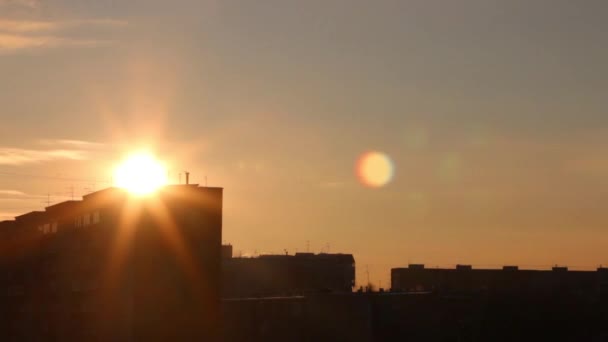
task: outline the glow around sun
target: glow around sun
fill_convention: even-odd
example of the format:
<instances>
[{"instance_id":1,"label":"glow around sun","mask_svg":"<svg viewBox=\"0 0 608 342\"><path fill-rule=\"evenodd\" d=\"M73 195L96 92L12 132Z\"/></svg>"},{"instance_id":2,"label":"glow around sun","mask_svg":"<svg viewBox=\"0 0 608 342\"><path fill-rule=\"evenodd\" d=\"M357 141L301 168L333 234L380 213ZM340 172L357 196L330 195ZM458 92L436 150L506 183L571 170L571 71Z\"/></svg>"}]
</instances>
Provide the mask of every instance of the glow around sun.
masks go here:
<instances>
[{"instance_id":1,"label":"glow around sun","mask_svg":"<svg viewBox=\"0 0 608 342\"><path fill-rule=\"evenodd\" d=\"M148 153L139 153L128 156L115 170L114 175L115 185L137 195L144 195L149 194L168 183L166 166L159 161L152 155Z\"/></svg>"}]
</instances>

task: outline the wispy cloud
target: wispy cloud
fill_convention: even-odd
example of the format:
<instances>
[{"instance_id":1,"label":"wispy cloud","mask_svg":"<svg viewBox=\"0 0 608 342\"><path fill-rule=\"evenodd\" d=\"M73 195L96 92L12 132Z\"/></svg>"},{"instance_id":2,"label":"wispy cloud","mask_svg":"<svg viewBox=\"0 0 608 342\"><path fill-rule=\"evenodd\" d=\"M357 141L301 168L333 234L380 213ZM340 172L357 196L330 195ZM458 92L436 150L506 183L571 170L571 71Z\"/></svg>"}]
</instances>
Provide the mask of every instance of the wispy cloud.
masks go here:
<instances>
[{"instance_id":1,"label":"wispy cloud","mask_svg":"<svg viewBox=\"0 0 608 342\"><path fill-rule=\"evenodd\" d=\"M71 19L59 20L37 20L20 18L18 19L5 17L0 17L0 54L4 54L37 49L43 49L63 47L93 47L111 44L112 40L102 39L98 37L86 37L70 35L69 33L76 29L112 29L122 27L128 24L126 21L103 18ZM0 0L0 8L5 7L24 6L32 9L37 8L37 2L10 2Z\"/></svg>"},{"instance_id":2,"label":"wispy cloud","mask_svg":"<svg viewBox=\"0 0 608 342\"><path fill-rule=\"evenodd\" d=\"M0 18L0 31L10 32L15 33L40 32L54 30L58 28L57 23L46 21L40 21L18 20L8 20Z\"/></svg>"},{"instance_id":3,"label":"wispy cloud","mask_svg":"<svg viewBox=\"0 0 608 342\"><path fill-rule=\"evenodd\" d=\"M96 142L72 139L43 139L36 141L40 148L0 147L0 165L18 165L43 162L57 160L87 160L93 152L97 152L106 145Z\"/></svg>"},{"instance_id":4,"label":"wispy cloud","mask_svg":"<svg viewBox=\"0 0 608 342\"><path fill-rule=\"evenodd\" d=\"M0 18L0 31L23 34L24 33L46 33L68 29L82 27L90 27L113 28L126 26L127 22L119 20L109 19L87 19L75 20L53 21L25 20L12 20Z\"/></svg>"},{"instance_id":5,"label":"wispy cloud","mask_svg":"<svg viewBox=\"0 0 608 342\"><path fill-rule=\"evenodd\" d=\"M37 194L26 193L18 190L6 189L0 189L0 201L13 203L22 202L35 202L37 206L42 199L48 199L48 194L43 195ZM71 196L54 194L52 197L53 201L59 201L66 200L71 198ZM10 209L15 209L14 207ZM2 209L6 209L5 207Z\"/></svg>"},{"instance_id":6,"label":"wispy cloud","mask_svg":"<svg viewBox=\"0 0 608 342\"><path fill-rule=\"evenodd\" d=\"M88 159L88 152L84 150L68 149L35 150L31 149L7 148L0 148L0 165L19 165L57 160L84 160Z\"/></svg>"},{"instance_id":7,"label":"wispy cloud","mask_svg":"<svg viewBox=\"0 0 608 342\"><path fill-rule=\"evenodd\" d=\"M38 9L40 6L40 1L38 0L0 0L0 7L20 7L28 9Z\"/></svg>"},{"instance_id":8,"label":"wispy cloud","mask_svg":"<svg viewBox=\"0 0 608 342\"><path fill-rule=\"evenodd\" d=\"M0 189L0 197L5 196L24 196L27 195L23 192L15 190L12 190Z\"/></svg>"},{"instance_id":9,"label":"wispy cloud","mask_svg":"<svg viewBox=\"0 0 608 342\"><path fill-rule=\"evenodd\" d=\"M103 147L105 145L101 143L88 141L68 139L44 139L39 141L42 145L65 146L70 146L78 148L89 149L95 149Z\"/></svg>"},{"instance_id":10,"label":"wispy cloud","mask_svg":"<svg viewBox=\"0 0 608 342\"><path fill-rule=\"evenodd\" d=\"M40 48L72 47L91 47L103 45L112 43L110 41L77 39L64 38L55 36L29 36L6 34L0 34L0 53L9 53L24 50L28 50Z\"/></svg>"}]
</instances>

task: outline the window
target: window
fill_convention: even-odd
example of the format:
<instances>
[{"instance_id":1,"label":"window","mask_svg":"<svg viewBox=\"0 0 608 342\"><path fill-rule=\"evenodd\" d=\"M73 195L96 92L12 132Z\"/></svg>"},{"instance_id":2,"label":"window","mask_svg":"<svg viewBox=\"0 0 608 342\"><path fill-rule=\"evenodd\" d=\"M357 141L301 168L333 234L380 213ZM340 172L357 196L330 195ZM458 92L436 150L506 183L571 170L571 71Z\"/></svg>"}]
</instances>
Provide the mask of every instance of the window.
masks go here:
<instances>
[{"instance_id":1,"label":"window","mask_svg":"<svg viewBox=\"0 0 608 342\"><path fill-rule=\"evenodd\" d=\"M42 230L43 234L47 234L50 233L50 224L47 223L42 225Z\"/></svg>"},{"instance_id":2,"label":"window","mask_svg":"<svg viewBox=\"0 0 608 342\"><path fill-rule=\"evenodd\" d=\"M93 222L91 223L96 224L100 223L100 215L99 211L95 211L93 214L92 220Z\"/></svg>"},{"instance_id":3,"label":"window","mask_svg":"<svg viewBox=\"0 0 608 342\"><path fill-rule=\"evenodd\" d=\"M91 221L91 215L88 213L83 216L83 226L87 226L90 225Z\"/></svg>"},{"instance_id":4,"label":"window","mask_svg":"<svg viewBox=\"0 0 608 342\"><path fill-rule=\"evenodd\" d=\"M58 222L52 222L50 226L50 232L52 233L56 233L58 229Z\"/></svg>"}]
</instances>

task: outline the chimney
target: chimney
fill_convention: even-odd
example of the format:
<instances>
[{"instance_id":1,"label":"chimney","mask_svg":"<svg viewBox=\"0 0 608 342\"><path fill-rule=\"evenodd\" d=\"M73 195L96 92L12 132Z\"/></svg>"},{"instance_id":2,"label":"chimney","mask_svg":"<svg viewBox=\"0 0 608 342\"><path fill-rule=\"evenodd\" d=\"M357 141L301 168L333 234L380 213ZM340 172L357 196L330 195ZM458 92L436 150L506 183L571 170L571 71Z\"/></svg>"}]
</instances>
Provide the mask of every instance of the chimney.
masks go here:
<instances>
[{"instance_id":1,"label":"chimney","mask_svg":"<svg viewBox=\"0 0 608 342\"><path fill-rule=\"evenodd\" d=\"M190 173L189 172L185 172L185 182L187 186L189 183L189 177Z\"/></svg>"}]
</instances>

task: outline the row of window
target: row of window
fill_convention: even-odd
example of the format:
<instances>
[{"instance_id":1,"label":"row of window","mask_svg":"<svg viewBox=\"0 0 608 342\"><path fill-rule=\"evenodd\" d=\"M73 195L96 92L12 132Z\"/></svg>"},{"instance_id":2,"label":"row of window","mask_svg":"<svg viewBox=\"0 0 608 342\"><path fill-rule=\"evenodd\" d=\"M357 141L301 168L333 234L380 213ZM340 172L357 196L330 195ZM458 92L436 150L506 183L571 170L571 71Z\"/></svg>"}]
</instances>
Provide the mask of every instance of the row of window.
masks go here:
<instances>
[{"instance_id":1,"label":"row of window","mask_svg":"<svg viewBox=\"0 0 608 342\"><path fill-rule=\"evenodd\" d=\"M77 217L75 220L75 226L78 227L85 227L93 224L97 224L100 223L100 215L99 211L96 211L91 214L92 213L88 213L82 216Z\"/></svg>"},{"instance_id":2,"label":"row of window","mask_svg":"<svg viewBox=\"0 0 608 342\"><path fill-rule=\"evenodd\" d=\"M76 217L74 223L76 227L85 227L90 225L99 224L101 220L99 210L94 212L85 214L81 216ZM57 233L58 229L58 222L54 220L54 222L42 224L38 226L38 230L44 234L48 234Z\"/></svg>"},{"instance_id":3,"label":"row of window","mask_svg":"<svg viewBox=\"0 0 608 342\"><path fill-rule=\"evenodd\" d=\"M38 227L38 230L42 232L43 234L56 233L58 229L58 224L55 220L55 222L43 224Z\"/></svg>"}]
</instances>

